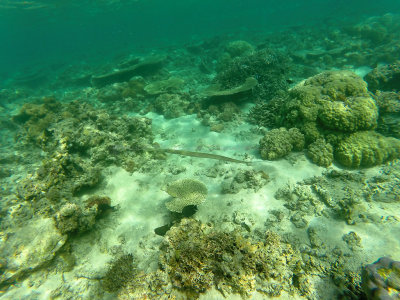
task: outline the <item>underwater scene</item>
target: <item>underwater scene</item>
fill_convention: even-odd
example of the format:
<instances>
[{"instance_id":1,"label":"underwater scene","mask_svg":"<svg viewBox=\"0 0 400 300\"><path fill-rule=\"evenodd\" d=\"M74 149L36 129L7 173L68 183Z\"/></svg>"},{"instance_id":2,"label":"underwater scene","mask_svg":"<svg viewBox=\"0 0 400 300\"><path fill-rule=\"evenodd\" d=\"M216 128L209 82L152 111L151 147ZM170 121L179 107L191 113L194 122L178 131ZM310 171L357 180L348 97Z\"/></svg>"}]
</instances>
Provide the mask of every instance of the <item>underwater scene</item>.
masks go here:
<instances>
[{"instance_id":1,"label":"underwater scene","mask_svg":"<svg viewBox=\"0 0 400 300\"><path fill-rule=\"evenodd\" d=\"M0 0L0 299L141 299L211 300L224 299L400 299L400 0L367 1L187 0L42 0L36 1Z\"/></svg>"}]
</instances>

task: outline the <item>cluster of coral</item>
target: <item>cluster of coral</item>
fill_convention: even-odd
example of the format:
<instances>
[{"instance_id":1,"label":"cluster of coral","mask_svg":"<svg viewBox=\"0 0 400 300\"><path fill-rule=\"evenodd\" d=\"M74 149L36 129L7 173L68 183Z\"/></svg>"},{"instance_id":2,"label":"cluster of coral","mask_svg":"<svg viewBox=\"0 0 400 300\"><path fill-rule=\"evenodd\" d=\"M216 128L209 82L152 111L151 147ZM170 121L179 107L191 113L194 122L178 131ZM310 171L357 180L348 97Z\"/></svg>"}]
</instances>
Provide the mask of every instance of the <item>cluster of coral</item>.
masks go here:
<instances>
[{"instance_id":1,"label":"cluster of coral","mask_svg":"<svg viewBox=\"0 0 400 300\"><path fill-rule=\"evenodd\" d=\"M210 224L203 224L192 219L183 219L179 225L172 227L164 238L159 259L159 270L144 275L133 271L132 258L128 258L129 264L121 265L121 259L116 261L111 267L107 276L104 280L107 289L111 291L119 290L119 298L124 299L138 299L147 297L153 299L165 299L177 297L196 299L202 294L214 288L225 296L237 294L247 298L257 291L262 294L272 297L278 297L284 293L294 296L310 294L310 287L307 276L302 268L302 259L298 252L288 244L282 241L280 236L273 232L266 232L258 241L246 236L239 228L232 232L221 231ZM132 266L131 275L126 276L130 271L125 269L127 265ZM117 271L116 265L121 267ZM116 277L116 272L121 275Z\"/></svg>"},{"instance_id":2,"label":"cluster of coral","mask_svg":"<svg viewBox=\"0 0 400 300\"><path fill-rule=\"evenodd\" d=\"M105 110L99 110L86 103L73 102L67 103L58 102L51 96L35 103L25 103L11 121L15 124L18 152L26 156L20 163L35 162L29 169L30 173L19 179L13 192L7 195L2 203L1 230L8 232L2 238L0 245L1 257L8 257L7 261L2 261L0 279L0 286L7 286L19 278L30 274L51 261L54 257L66 244L68 238L93 229L98 219L108 212L112 211L112 201L108 196L93 195L93 191L103 179L102 170L109 165L120 165L131 172L145 164L153 155L146 150L153 140L150 120L145 118L119 117L108 114ZM83 202L81 199L84 194L89 194ZM38 156L43 160L37 164ZM20 249L26 249L21 254ZM14 160L15 165L19 162Z\"/></svg>"},{"instance_id":3,"label":"cluster of coral","mask_svg":"<svg viewBox=\"0 0 400 300\"><path fill-rule=\"evenodd\" d=\"M266 173L273 164L250 164L242 169L236 169L225 162L244 162L217 155L224 162L207 169L202 165L186 178L204 175L215 182L211 187L196 179L177 179L171 177L187 171L183 165L165 162L165 154L182 154L186 151L154 148L154 130L151 118L170 119L191 116L217 139L225 133L241 147L242 141L251 141L263 160L278 160L295 151L305 151L306 156L318 166L328 167L334 163L349 169L377 166L400 158L400 65L398 54L400 43L400 16L388 14L341 27L302 28L259 36L248 33L247 41L230 36L215 38L179 47L155 51L148 57L130 56L98 66L70 65L55 73L38 67L10 79L11 85L0 91L0 163L5 167L0 169L0 292L14 289L18 284L48 289L41 278L62 278L62 286L50 292L50 298L75 297L84 289L90 291L91 300L117 296L121 299L196 299L216 290L219 298L235 294L245 299L257 295L261 297L317 298L324 294L326 285L335 290L331 293L353 299L364 297L376 298L399 297L399 262L384 258L361 269L367 262L360 254L364 241L356 225L398 224L398 216L383 209L392 204L397 212L400 195L400 164L380 166L375 176L357 171L328 170L323 174L280 188L262 189L269 182L279 185L281 180ZM121 234L113 240L103 233L117 222L126 222L114 217L119 210L114 198L97 192L110 166L118 166L131 173L165 175L166 191L172 198L155 204L154 213L159 218L180 215L161 229L146 240L135 240ZM316 218L355 227L339 235L339 241L328 240L324 223L314 222ZM134 178L138 193L146 189L159 189L151 182L142 182L139 176ZM348 70L363 66L378 66L363 78ZM90 263L87 257L99 258L100 271L84 272ZM139 209L132 218L139 229L144 231L148 224L140 223L143 211ZM173 133L157 128L160 141L175 138ZM151 259L156 266L147 270L139 260ZM236 130L249 119L259 127L248 124L244 133ZM258 157L250 148L237 154ZM205 209L202 215L187 219L196 213L197 206ZM252 214L263 214L258 225L252 218ZM196 140L199 149L213 147ZM157 203L145 197L136 202ZM106 257L114 259L106 271ZM380 213L370 208L380 205ZM215 211L214 206L230 212Z\"/></svg>"},{"instance_id":4,"label":"cluster of coral","mask_svg":"<svg viewBox=\"0 0 400 300\"><path fill-rule=\"evenodd\" d=\"M298 84L289 91L283 104L279 109L280 117L275 123L269 125L283 126L289 129L282 128L269 131L260 142L260 151L263 159L276 159L287 155L292 149L299 151L305 146L308 157L315 163L321 166L327 167L335 160L344 166L352 168L375 166L400 157L400 140L382 135L376 131L379 116L378 105L367 89L367 83L355 74L349 71L329 71L314 76ZM276 104L262 106L267 115L271 114L269 107L275 111ZM262 115L258 112L255 118L263 121Z\"/></svg>"}]
</instances>

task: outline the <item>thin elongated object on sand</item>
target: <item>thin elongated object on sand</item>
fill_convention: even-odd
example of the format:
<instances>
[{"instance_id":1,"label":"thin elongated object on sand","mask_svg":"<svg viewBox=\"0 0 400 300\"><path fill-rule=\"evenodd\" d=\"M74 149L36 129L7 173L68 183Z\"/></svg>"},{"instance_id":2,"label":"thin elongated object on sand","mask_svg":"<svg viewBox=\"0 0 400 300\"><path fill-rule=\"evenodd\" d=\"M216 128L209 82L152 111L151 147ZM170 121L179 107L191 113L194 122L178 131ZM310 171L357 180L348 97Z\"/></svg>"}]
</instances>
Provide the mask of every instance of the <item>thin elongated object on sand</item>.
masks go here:
<instances>
[{"instance_id":1,"label":"thin elongated object on sand","mask_svg":"<svg viewBox=\"0 0 400 300\"><path fill-rule=\"evenodd\" d=\"M167 153L176 154L184 156L189 156L193 157L206 158L213 159L230 162L237 163L245 164L248 165L252 163L253 162L248 162L231 158L225 156L208 153L199 152L195 152L183 150L167 149L154 149L154 150Z\"/></svg>"}]
</instances>

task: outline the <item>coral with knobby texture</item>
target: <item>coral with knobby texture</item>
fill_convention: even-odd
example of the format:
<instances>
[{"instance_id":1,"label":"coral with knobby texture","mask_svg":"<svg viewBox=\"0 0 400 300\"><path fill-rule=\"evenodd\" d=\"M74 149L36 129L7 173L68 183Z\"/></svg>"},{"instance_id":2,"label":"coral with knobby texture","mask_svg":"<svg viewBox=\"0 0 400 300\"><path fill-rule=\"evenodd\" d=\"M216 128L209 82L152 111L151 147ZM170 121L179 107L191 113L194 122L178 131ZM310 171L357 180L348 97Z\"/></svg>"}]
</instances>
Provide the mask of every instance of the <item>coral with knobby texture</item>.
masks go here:
<instances>
[{"instance_id":1,"label":"coral with knobby texture","mask_svg":"<svg viewBox=\"0 0 400 300\"><path fill-rule=\"evenodd\" d=\"M319 114L319 119L326 128L346 132L354 132L360 130L371 129L375 127L377 122L378 113L376 105L374 101L371 97L349 97L342 101L321 101L322 105Z\"/></svg>"},{"instance_id":2,"label":"coral with knobby texture","mask_svg":"<svg viewBox=\"0 0 400 300\"><path fill-rule=\"evenodd\" d=\"M396 139L397 138L386 137L378 133L371 131L366 131L364 132L358 132L351 135L342 140L335 148L335 157L338 162L347 167L355 168L362 167L369 167L381 164L400 157L400 140Z\"/></svg>"},{"instance_id":3,"label":"coral with knobby texture","mask_svg":"<svg viewBox=\"0 0 400 300\"><path fill-rule=\"evenodd\" d=\"M327 167L331 165L334 159L333 150L333 149L332 145L328 143L323 139L319 139L309 145L307 149L306 154L312 162L320 166Z\"/></svg>"},{"instance_id":4,"label":"coral with knobby texture","mask_svg":"<svg viewBox=\"0 0 400 300\"><path fill-rule=\"evenodd\" d=\"M399 140L384 137L373 131L378 125L378 106L367 90L366 83L355 74L349 71L329 71L314 76L300 83L290 90L286 100L279 112L281 117L273 118L268 114L266 120L279 123L287 128L297 128L304 136L309 158L318 165L329 166L332 161L332 151L336 160L345 166L354 168L374 166L399 157ZM290 142L282 129L273 129L260 142L260 150L263 158L272 159L286 155L290 150ZM265 106L267 112L274 107ZM263 120L260 116L256 115L256 120Z\"/></svg>"},{"instance_id":5,"label":"coral with knobby texture","mask_svg":"<svg viewBox=\"0 0 400 300\"><path fill-rule=\"evenodd\" d=\"M201 182L197 180L191 179L181 179L183 180L178 180L171 183L167 186L167 193L174 198L170 202L166 203L166 207L171 211L181 213L184 207L190 205L198 205L204 202L206 198L208 191L206 186Z\"/></svg>"},{"instance_id":6,"label":"coral with knobby texture","mask_svg":"<svg viewBox=\"0 0 400 300\"><path fill-rule=\"evenodd\" d=\"M373 129L377 124L378 110L374 101L370 96L367 89L366 84L359 76L349 71L329 71L314 76L300 83L290 91L289 99L283 109L282 113L285 117L283 121L286 126L299 128L306 136L306 140L310 142L315 141L316 135L314 131L309 132L308 128L317 128L319 135L324 135L327 131L340 132L352 132Z\"/></svg>"},{"instance_id":7,"label":"coral with knobby texture","mask_svg":"<svg viewBox=\"0 0 400 300\"><path fill-rule=\"evenodd\" d=\"M388 257L383 257L378 260L372 264L367 265L363 268L362 273L362 287L368 298L369 299L385 300L396 299L400 299L400 262L392 259Z\"/></svg>"},{"instance_id":8,"label":"coral with knobby texture","mask_svg":"<svg viewBox=\"0 0 400 300\"><path fill-rule=\"evenodd\" d=\"M263 160L264 159L273 160L281 158L289 154L292 150L297 151L301 151L304 146L304 136L297 128L293 128L288 130L284 128L274 129L266 133L266 135L261 139L259 143L261 156Z\"/></svg>"}]
</instances>

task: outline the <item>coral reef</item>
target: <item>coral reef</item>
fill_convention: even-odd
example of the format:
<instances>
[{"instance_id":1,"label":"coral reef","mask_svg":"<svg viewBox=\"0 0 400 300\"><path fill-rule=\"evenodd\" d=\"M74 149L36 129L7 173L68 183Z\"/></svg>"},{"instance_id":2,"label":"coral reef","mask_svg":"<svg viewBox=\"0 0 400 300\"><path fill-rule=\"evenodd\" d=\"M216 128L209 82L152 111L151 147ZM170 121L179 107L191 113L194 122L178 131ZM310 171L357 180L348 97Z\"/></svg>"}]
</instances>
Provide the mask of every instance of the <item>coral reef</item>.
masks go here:
<instances>
[{"instance_id":1,"label":"coral reef","mask_svg":"<svg viewBox=\"0 0 400 300\"><path fill-rule=\"evenodd\" d=\"M18 137L22 142L29 143L33 140L45 151L51 153L58 151L68 156L77 155L89 156L92 164L114 164L121 165L128 169L139 166L148 154L143 151L152 143L151 120L145 118L119 117L108 113L104 110L96 109L91 105L75 101L67 104L58 103L51 100L51 107L57 107L57 115L46 108L46 104L29 104L29 115L25 107L14 118L18 123L23 125Z\"/></svg>"},{"instance_id":2,"label":"coral reef","mask_svg":"<svg viewBox=\"0 0 400 300\"><path fill-rule=\"evenodd\" d=\"M304 135L296 128L292 128L288 130L284 128L274 129L266 133L266 135L261 139L259 143L261 156L263 159L274 160L281 158L289 154L292 150L297 151L301 151L304 146Z\"/></svg>"},{"instance_id":3,"label":"coral reef","mask_svg":"<svg viewBox=\"0 0 400 300\"><path fill-rule=\"evenodd\" d=\"M293 186L289 185L278 190L274 197L287 201L285 205L291 212L289 218L296 227L305 227L310 216L318 216L323 215L329 218L329 216L345 220L349 224L354 224L360 222L374 222L378 217L372 213L368 212L366 200L374 194L373 187L367 188L365 184L366 179L365 176L358 173L352 173L345 171L336 171L332 170L326 172L321 176L310 178ZM398 180L392 177L389 181L394 182Z\"/></svg>"},{"instance_id":4,"label":"coral reef","mask_svg":"<svg viewBox=\"0 0 400 300\"><path fill-rule=\"evenodd\" d=\"M196 298L202 293L214 286L225 296L236 293L248 298L256 290L271 296L278 296L284 291L294 294L300 294L299 286L295 287L292 283L293 276L301 276L299 266L301 260L296 251L289 245L282 242L278 234L271 232L267 232L262 241L256 241L243 237L240 232L224 232L194 220L183 219L180 225L170 229L165 238L160 259L161 267L169 276L174 288L185 292L189 297Z\"/></svg>"},{"instance_id":5,"label":"coral reef","mask_svg":"<svg viewBox=\"0 0 400 300\"><path fill-rule=\"evenodd\" d=\"M333 150L333 149L332 145L328 143L323 139L319 139L309 145L306 152L307 157L314 163L320 166L327 167L331 165L334 159Z\"/></svg>"},{"instance_id":6,"label":"coral reef","mask_svg":"<svg viewBox=\"0 0 400 300\"><path fill-rule=\"evenodd\" d=\"M368 84L368 89L374 93L378 90L383 91L400 91L400 61L395 62L395 63L387 65L382 65L377 67L370 72L365 76L365 80Z\"/></svg>"},{"instance_id":7,"label":"coral reef","mask_svg":"<svg viewBox=\"0 0 400 300\"><path fill-rule=\"evenodd\" d=\"M372 264L367 265L363 268L362 273L362 287L369 299L378 299L383 300L396 299L400 298L400 262L392 259L388 257L382 257Z\"/></svg>"},{"instance_id":8,"label":"coral reef","mask_svg":"<svg viewBox=\"0 0 400 300\"><path fill-rule=\"evenodd\" d=\"M203 183L197 180L191 179L182 179L170 183L167 187L166 192L174 198L170 202L166 203L166 207L171 211L181 213L184 207L190 205L198 205L204 202L208 193L207 188Z\"/></svg>"},{"instance_id":9,"label":"coral reef","mask_svg":"<svg viewBox=\"0 0 400 300\"><path fill-rule=\"evenodd\" d=\"M335 153L335 157L338 162L347 167L357 168L360 167L369 167L381 164L383 163L400 157L400 140L390 137L385 137L375 132L357 132L345 138L336 146Z\"/></svg>"},{"instance_id":10,"label":"coral reef","mask_svg":"<svg viewBox=\"0 0 400 300\"><path fill-rule=\"evenodd\" d=\"M379 110L379 114L377 131L381 133L386 136L391 136L400 139L400 92L384 92L376 91L376 99Z\"/></svg>"},{"instance_id":11,"label":"coral reef","mask_svg":"<svg viewBox=\"0 0 400 300\"><path fill-rule=\"evenodd\" d=\"M353 168L374 166L400 157L398 148L399 140L384 137L373 131L378 125L378 108L374 100L369 94L364 81L354 73L347 71L332 71L322 73L312 77L300 83L290 90L287 98L280 110L280 117L271 118L272 113L276 113L279 108L267 104L265 108L266 116L262 118L259 111L253 118L267 123L279 123L287 128L296 128L304 135L307 154L314 163L326 167L332 163L332 152L336 161L347 167ZM263 159L271 159L275 157L282 157L290 152L290 140L285 129L272 129L265 137L260 140L260 151ZM268 154L269 148L273 148L272 155Z\"/></svg>"},{"instance_id":12,"label":"coral reef","mask_svg":"<svg viewBox=\"0 0 400 300\"><path fill-rule=\"evenodd\" d=\"M220 66L220 70L214 80L221 86L221 90L229 90L242 85L249 78L253 78L259 83L252 89L252 95L258 99L268 100L276 96L279 92L288 88L287 77L288 76L289 62L288 58L282 54L269 50L259 50L246 55L239 56L230 60L228 59L224 65Z\"/></svg>"}]
</instances>

